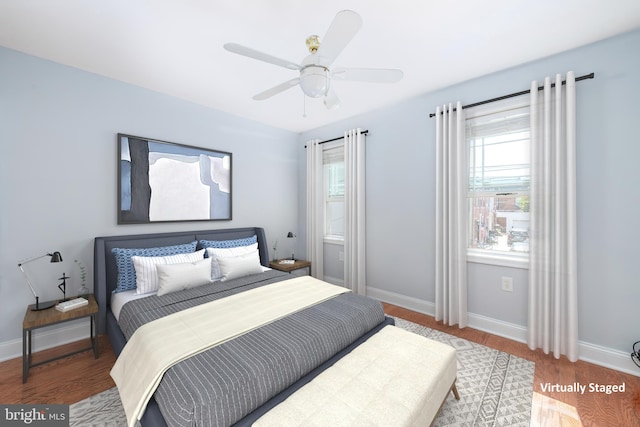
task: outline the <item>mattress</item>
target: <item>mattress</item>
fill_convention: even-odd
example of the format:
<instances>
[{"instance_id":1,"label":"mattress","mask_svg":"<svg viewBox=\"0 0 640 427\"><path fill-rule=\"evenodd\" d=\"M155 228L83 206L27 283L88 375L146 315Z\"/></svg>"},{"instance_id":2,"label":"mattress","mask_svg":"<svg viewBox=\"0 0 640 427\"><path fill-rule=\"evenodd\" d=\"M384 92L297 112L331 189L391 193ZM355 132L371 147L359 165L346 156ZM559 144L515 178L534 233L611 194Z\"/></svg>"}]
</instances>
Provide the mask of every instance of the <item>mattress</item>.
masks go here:
<instances>
[{"instance_id":1,"label":"mattress","mask_svg":"<svg viewBox=\"0 0 640 427\"><path fill-rule=\"evenodd\" d=\"M113 314L117 321L119 319L121 310L124 305L129 302L138 299L156 295L156 292L152 293L144 294L137 294L136 290L129 290L124 292L112 293L110 303L110 307Z\"/></svg>"}]
</instances>

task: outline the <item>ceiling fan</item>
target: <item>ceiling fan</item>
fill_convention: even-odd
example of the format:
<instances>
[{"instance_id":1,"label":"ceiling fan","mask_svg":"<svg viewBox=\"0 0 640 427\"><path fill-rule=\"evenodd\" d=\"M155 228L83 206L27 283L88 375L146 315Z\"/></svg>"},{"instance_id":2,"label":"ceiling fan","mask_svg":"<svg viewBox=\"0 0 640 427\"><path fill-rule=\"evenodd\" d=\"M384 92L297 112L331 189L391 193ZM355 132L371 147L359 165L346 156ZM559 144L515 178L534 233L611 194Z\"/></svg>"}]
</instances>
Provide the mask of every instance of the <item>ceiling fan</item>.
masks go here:
<instances>
[{"instance_id":1,"label":"ceiling fan","mask_svg":"<svg viewBox=\"0 0 640 427\"><path fill-rule=\"evenodd\" d=\"M396 69L350 68L330 68L335 60L360 29L362 25L362 19L356 12L349 10L343 10L335 16L321 44L318 35L309 36L306 40L306 44L310 53L298 64L234 43L228 43L223 46L228 51L299 72L299 76L264 91L254 96L253 100L265 100L299 84L305 95L314 98L324 97L324 103L329 110L338 107L340 102L331 85L332 79L339 80L356 81L380 83L393 83L402 79L403 71Z\"/></svg>"}]
</instances>

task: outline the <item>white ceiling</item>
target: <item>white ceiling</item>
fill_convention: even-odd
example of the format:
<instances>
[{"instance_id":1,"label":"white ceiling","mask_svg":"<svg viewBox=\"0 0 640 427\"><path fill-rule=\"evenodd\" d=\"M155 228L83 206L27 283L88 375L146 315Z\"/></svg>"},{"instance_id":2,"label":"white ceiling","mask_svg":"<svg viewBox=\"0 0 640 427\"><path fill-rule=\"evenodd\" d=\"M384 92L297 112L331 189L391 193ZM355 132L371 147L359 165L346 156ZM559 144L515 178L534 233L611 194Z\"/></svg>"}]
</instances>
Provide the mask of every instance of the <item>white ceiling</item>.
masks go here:
<instances>
[{"instance_id":1,"label":"white ceiling","mask_svg":"<svg viewBox=\"0 0 640 427\"><path fill-rule=\"evenodd\" d=\"M281 128L301 132L463 81L583 45L640 27L640 0L372 0L120 0L98 1L76 0L1 0L0 5L0 45ZM404 79L395 85L337 81L333 86L343 103L337 111L327 111L320 99L306 99L306 119L303 115L303 95L298 86L265 101L252 101L253 95L297 76L297 72L230 53L221 47L227 42L235 42L299 64L306 55L305 38L313 33L323 37L336 12L350 8L362 16L364 26L335 62L334 66L350 67L398 68L404 70Z\"/></svg>"}]
</instances>

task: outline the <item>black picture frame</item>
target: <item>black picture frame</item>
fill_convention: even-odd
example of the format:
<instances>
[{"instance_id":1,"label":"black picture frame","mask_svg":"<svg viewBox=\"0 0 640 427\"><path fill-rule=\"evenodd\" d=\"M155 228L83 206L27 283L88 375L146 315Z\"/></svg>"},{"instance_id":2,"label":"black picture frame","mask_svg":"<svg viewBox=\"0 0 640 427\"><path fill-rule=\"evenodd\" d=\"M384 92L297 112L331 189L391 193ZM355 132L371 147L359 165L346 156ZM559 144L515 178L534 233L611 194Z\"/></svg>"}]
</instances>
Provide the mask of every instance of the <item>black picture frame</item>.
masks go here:
<instances>
[{"instance_id":1,"label":"black picture frame","mask_svg":"<svg viewBox=\"0 0 640 427\"><path fill-rule=\"evenodd\" d=\"M232 153L125 134L117 133L118 155L118 224L137 224L167 222L202 221L228 221L232 219Z\"/></svg>"}]
</instances>

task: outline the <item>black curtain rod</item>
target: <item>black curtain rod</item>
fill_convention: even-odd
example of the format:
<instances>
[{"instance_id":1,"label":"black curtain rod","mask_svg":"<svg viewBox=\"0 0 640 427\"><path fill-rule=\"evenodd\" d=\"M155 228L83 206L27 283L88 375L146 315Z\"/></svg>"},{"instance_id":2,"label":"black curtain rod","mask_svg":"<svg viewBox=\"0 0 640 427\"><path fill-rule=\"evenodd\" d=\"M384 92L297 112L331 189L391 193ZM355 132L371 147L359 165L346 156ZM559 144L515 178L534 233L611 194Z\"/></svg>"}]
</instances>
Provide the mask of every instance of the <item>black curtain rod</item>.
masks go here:
<instances>
[{"instance_id":1,"label":"black curtain rod","mask_svg":"<svg viewBox=\"0 0 640 427\"><path fill-rule=\"evenodd\" d=\"M467 105L461 107L464 109L486 104L510 98L526 94L531 92L530 90L526 90L520 92L514 93L491 99L474 103ZM581 80L592 79L596 76L593 72L592 73L575 78L576 82ZM429 117L431 118L436 116L436 113L430 113ZM545 86L540 86L537 90L543 90ZM566 80L562 80L562 85L566 84ZM555 87L555 83L551 83L551 87ZM455 107L452 111L456 111Z\"/></svg>"},{"instance_id":2,"label":"black curtain rod","mask_svg":"<svg viewBox=\"0 0 640 427\"><path fill-rule=\"evenodd\" d=\"M323 141L321 141L317 144L322 144L339 140L344 138L344 136L340 137L338 137L331 139ZM368 130L365 130L360 133L362 134L368 134ZM306 144L305 147L306 148L307 148Z\"/></svg>"},{"instance_id":3,"label":"black curtain rod","mask_svg":"<svg viewBox=\"0 0 640 427\"><path fill-rule=\"evenodd\" d=\"M344 136L340 136L342 137L338 137L331 139L319 142L318 144L322 144L339 140L344 138ZM365 130L360 133L362 134L367 134L368 132L368 130Z\"/></svg>"}]
</instances>

